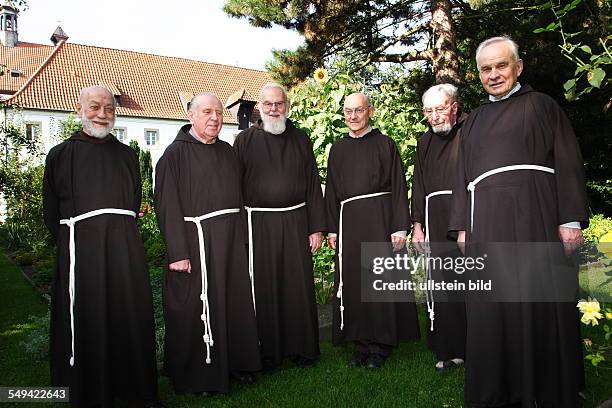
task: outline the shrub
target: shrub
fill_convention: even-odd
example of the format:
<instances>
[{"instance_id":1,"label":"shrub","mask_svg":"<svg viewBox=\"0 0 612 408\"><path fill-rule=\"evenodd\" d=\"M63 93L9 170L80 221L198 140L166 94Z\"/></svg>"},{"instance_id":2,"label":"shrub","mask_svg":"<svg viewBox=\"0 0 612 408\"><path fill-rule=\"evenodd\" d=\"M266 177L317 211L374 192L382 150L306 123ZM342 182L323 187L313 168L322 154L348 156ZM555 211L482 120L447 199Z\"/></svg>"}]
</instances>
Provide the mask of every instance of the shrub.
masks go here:
<instances>
[{"instance_id":1,"label":"shrub","mask_svg":"<svg viewBox=\"0 0 612 408\"><path fill-rule=\"evenodd\" d=\"M313 257L313 263L316 300L318 304L325 304L329 303L333 295L334 277L334 257L335 251L332 250L325 241L322 247Z\"/></svg>"}]
</instances>

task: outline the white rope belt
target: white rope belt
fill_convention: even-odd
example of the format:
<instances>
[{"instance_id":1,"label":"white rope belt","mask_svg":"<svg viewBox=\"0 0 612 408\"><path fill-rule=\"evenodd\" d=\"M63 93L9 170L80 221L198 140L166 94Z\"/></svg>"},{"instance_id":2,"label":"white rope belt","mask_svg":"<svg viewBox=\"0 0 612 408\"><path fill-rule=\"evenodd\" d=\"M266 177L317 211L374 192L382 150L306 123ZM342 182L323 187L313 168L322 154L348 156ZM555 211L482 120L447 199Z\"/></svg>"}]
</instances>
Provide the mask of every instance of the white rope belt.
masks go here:
<instances>
[{"instance_id":1,"label":"white rope belt","mask_svg":"<svg viewBox=\"0 0 612 408\"><path fill-rule=\"evenodd\" d=\"M343 330L344 324L344 314L343 291L343 275L342 271L343 263L342 259L343 253L343 213L344 205L352 201L391 194L391 192L379 192L368 194L355 196L341 201L340 205L339 226L337 245L338 250L339 282L337 294L336 296L340 299L340 315L341 319L340 326L340 330Z\"/></svg>"},{"instance_id":2,"label":"white rope belt","mask_svg":"<svg viewBox=\"0 0 612 408\"><path fill-rule=\"evenodd\" d=\"M69 280L70 312L71 336L71 356L69 362L70 366L74 366L75 360L75 344L74 315L75 289L75 266L76 262L75 245L75 224L80 221L103 214L114 214L130 216L135 218L136 214L134 211L121 209L109 208L90 211L78 216L60 220L60 225L67 225L69 228L69 249L70 257Z\"/></svg>"},{"instance_id":3,"label":"white rope belt","mask_svg":"<svg viewBox=\"0 0 612 408\"><path fill-rule=\"evenodd\" d=\"M248 252L249 274L251 282L251 286L253 303L254 310L256 315L256 306L254 284L254 256L253 239L252 216L252 212L283 212L295 210L307 205L303 202L294 206L278 208L257 207L253 207L245 206L247 212L248 226Z\"/></svg>"},{"instance_id":4,"label":"white rope belt","mask_svg":"<svg viewBox=\"0 0 612 408\"><path fill-rule=\"evenodd\" d=\"M492 175L504 172L519 170L533 170L545 172L553 174L556 172L553 168L542 166L537 165L521 164L518 165L514 165L501 167L490 170L484 173L479 176L474 180L468 184L467 189L471 194L471 208L470 227L470 231L473 231L474 221L475 192L476 185L481 181L486 178Z\"/></svg>"},{"instance_id":5,"label":"white rope belt","mask_svg":"<svg viewBox=\"0 0 612 408\"><path fill-rule=\"evenodd\" d=\"M429 194L425 197L425 226L426 230L425 237L425 260L426 282L426 288L425 292L428 315L430 320L430 331L434 332L434 322L435 318L434 305L434 297L433 290L426 289L429 287L428 281L433 281L432 275L429 266L428 259L431 254L431 250L429 246L430 239L429 236L429 202L430 198L442 195L452 195L452 190L439 190L441 191L436 191Z\"/></svg>"},{"instance_id":6,"label":"white rope belt","mask_svg":"<svg viewBox=\"0 0 612 408\"><path fill-rule=\"evenodd\" d=\"M239 208L230 208L216 211L196 217L184 217L185 222L192 222L196 225L198 236L199 252L201 272L201 290L200 299L202 302L202 312L201 317L204 327L204 331L203 340L206 346L206 363L211 365L210 348L214 345L210 320L210 309L208 297L208 283L205 246L204 236L201 221L222 215L241 212Z\"/></svg>"}]
</instances>

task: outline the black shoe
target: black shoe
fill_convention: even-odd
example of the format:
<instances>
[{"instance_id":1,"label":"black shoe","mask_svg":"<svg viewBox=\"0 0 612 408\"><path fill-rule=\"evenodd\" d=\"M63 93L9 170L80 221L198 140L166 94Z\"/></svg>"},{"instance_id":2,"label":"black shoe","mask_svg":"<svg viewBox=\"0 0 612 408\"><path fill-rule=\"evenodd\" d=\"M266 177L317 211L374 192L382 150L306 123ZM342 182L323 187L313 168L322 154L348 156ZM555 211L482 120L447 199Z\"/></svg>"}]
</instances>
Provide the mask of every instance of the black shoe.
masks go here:
<instances>
[{"instance_id":1,"label":"black shoe","mask_svg":"<svg viewBox=\"0 0 612 408\"><path fill-rule=\"evenodd\" d=\"M357 368L365 366L368 359L369 355L368 353L359 352L355 351L351 359L348 364L350 368Z\"/></svg>"},{"instance_id":2,"label":"black shoe","mask_svg":"<svg viewBox=\"0 0 612 408\"><path fill-rule=\"evenodd\" d=\"M291 359L292 361L297 367L302 368L307 368L313 366L315 362L315 359L313 359L301 356L296 356Z\"/></svg>"},{"instance_id":3,"label":"black shoe","mask_svg":"<svg viewBox=\"0 0 612 408\"><path fill-rule=\"evenodd\" d=\"M366 364L366 368L371 369L376 369L381 368L384 364L386 359L387 358L383 356L378 354L371 354L368 358Z\"/></svg>"},{"instance_id":4,"label":"black shoe","mask_svg":"<svg viewBox=\"0 0 612 408\"><path fill-rule=\"evenodd\" d=\"M234 371L231 373L231 377L239 382L243 384L251 384L255 383L255 379L254 375L249 372L239 371Z\"/></svg>"}]
</instances>

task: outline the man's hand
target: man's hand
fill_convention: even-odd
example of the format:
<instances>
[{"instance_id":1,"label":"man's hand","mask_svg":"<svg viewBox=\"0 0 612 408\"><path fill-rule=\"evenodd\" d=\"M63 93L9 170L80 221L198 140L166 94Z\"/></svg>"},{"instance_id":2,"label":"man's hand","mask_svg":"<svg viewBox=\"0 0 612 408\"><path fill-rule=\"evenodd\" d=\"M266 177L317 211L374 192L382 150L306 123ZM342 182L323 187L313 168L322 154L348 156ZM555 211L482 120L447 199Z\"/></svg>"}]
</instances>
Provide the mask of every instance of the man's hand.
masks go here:
<instances>
[{"instance_id":1,"label":"man's hand","mask_svg":"<svg viewBox=\"0 0 612 408\"><path fill-rule=\"evenodd\" d=\"M457 244L462 254L465 255L465 240L466 232L464 231L458 231Z\"/></svg>"},{"instance_id":2,"label":"man's hand","mask_svg":"<svg viewBox=\"0 0 612 408\"><path fill-rule=\"evenodd\" d=\"M418 253L424 253L424 247L423 243L425 242L425 235L422 229L421 223L415 222L413 226L412 237L411 239L414 246Z\"/></svg>"},{"instance_id":3,"label":"man's hand","mask_svg":"<svg viewBox=\"0 0 612 408\"><path fill-rule=\"evenodd\" d=\"M333 234L335 235L328 235L327 239L328 245L331 249L336 250L337 236L337 235Z\"/></svg>"},{"instance_id":4,"label":"man's hand","mask_svg":"<svg viewBox=\"0 0 612 408\"><path fill-rule=\"evenodd\" d=\"M391 240L394 252L398 251L405 247L406 242L406 238L405 236L395 235L391 235Z\"/></svg>"},{"instance_id":5,"label":"man's hand","mask_svg":"<svg viewBox=\"0 0 612 408\"><path fill-rule=\"evenodd\" d=\"M182 260L174 262L169 265L169 269L170 271L179 272L184 272L191 273L191 266L189 258L184 260Z\"/></svg>"},{"instance_id":6,"label":"man's hand","mask_svg":"<svg viewBox=\"0 0 612 408\"><path fill-rule=\"evenodd\" d=\"M559 237L564 247L564 251L566 256L571 255L575 251L584 243L584 239L580 228L574 228L559 226Z\"/></svg>"},{"instance_id":7,"label":"man's hand","mask_svg":"<svg viewBox=\"0 0 612 408\"><path fill-rule=\"evenodd\" d=\"M316 253L321 247L322 241L322 234L321 232L317 232L312 234L309 236L309 241L310 249L312 254Z\"/></svg>"}]
</instances>

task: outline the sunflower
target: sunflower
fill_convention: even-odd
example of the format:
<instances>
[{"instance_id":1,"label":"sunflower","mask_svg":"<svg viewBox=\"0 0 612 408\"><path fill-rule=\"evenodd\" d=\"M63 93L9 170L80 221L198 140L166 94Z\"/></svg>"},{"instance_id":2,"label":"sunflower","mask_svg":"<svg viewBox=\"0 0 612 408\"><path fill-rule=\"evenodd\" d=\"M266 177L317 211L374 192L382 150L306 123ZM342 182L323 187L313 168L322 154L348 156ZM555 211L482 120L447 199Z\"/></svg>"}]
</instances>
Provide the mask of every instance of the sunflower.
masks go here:
<instances>
[{"instance_id":1,"label":"sunflower","mask_svg":"<svg viewBox=\"0 0 612 408\"><path fill-rule=\"evenodd\" d=\"M313 78L319 83L324 83L328 81L329 76L325 68L317 68L314 72Z\"/></svg>"}]
</instances>

